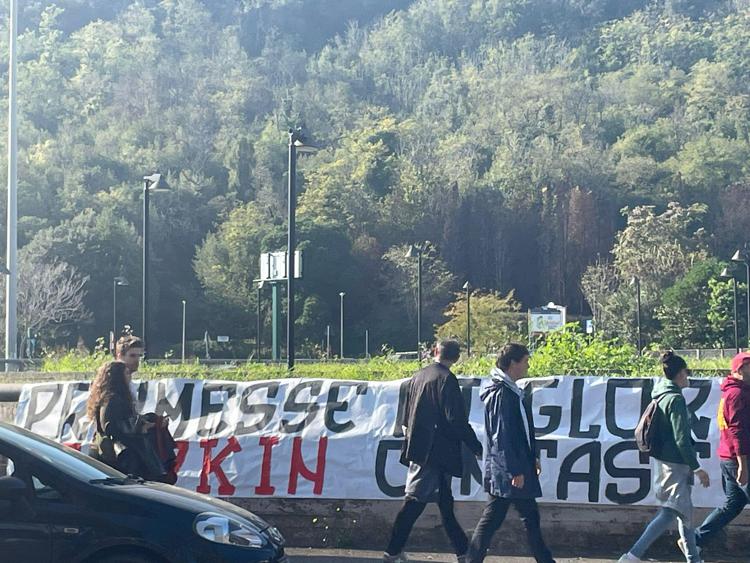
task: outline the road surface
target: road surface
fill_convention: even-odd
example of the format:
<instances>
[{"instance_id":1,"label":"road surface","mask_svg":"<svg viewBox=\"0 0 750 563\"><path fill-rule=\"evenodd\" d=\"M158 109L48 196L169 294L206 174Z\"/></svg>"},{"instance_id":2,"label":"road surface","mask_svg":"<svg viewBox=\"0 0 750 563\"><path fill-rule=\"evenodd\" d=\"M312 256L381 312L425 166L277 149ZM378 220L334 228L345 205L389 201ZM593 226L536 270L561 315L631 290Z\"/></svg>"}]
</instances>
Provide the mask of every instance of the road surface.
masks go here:
<instances>
[{"instance_id":1,"label":"road surface","mask_svg":"<svg viewBox=\"0 0 750 563\"><path fill-rule=\"evenodd\" d=\"M373 563L382 560L383 553L378 551L348 550L298 549L288 549L287 553L293 563ZM454 555L448 554L407 552L411 560L417 563L455 563L456 559ZM556 557L556 563L615 563L620 555L614 555L608 558L587 558L583 557L575 558ZM485 559L485 563L534 563L534 559L525 557L491 556ZM685 560L654 559L650 561L658 561L674 563L681 563ZM712 563L733 563L732 561L711 558ZM740 562L737 558L734 562Z\"/></svg>"}]
</instances>

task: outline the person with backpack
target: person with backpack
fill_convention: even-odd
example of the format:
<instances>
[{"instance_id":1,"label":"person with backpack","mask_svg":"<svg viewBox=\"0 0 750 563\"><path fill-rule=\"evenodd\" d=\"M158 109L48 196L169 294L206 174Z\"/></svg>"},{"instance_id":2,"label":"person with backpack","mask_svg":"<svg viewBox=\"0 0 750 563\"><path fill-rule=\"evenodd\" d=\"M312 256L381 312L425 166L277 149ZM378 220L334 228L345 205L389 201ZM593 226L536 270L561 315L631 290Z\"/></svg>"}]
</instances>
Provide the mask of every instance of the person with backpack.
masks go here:
<instances>
[{"instance_id":1,"label":"person with backpack","mask_svg":"<svg viewBox=\"0 0 750 563\"><path fill-rule=\"evenodd\" d=\"M91 445L90 455L124 473L149 480L174 484L178 478L173 468L176 458L174 451L176 445L168 429L168 420L154 413L138 414L135 409L135 401L131 389L131 373L126 363L121 361L109 361L100 367L91 385L87 408L87 416L95 424L96 432L95 442Z\"/></svg>"},{"instance_id":2,"label":"person with backpack","mask_svg":"<svg viewBox=\"0 0 750 563\"><path fill-rule=\"evenodd\" d=\"M702 563L696 542L692 518L693 508L691 494L695 475L703 487L709 487L709 475L700 468L691 434L690 415L681 389L688 387L690 372L684 359L670 351L663 354L661 361L664 377L655 384L652 393L652 400L636 430L636 436L639 449L648 451L653 460L652 468L655 495L662 507L630 550L619 559L619 563L641 562L650 546L677 520L682 548L688 563Z\"/></svg>"},{"instance_id":3,"label":"person with backpack","mask_svg":"<svg viewBox=\"0 0 750 563\"><path fill-rule=\"evenodd\" d=\"M718 411L718 425L720 432L720 439L717 453L720 459L723 489L726 496L724 505L713 511L696 531L696 541L699 548L703 547L741 513L750 500L750 471L748 467L748 457L750 457L750 353L744 352L736 355L731 362L731 373L721 384L722 397Z\"/></svg>"}]
</instances>

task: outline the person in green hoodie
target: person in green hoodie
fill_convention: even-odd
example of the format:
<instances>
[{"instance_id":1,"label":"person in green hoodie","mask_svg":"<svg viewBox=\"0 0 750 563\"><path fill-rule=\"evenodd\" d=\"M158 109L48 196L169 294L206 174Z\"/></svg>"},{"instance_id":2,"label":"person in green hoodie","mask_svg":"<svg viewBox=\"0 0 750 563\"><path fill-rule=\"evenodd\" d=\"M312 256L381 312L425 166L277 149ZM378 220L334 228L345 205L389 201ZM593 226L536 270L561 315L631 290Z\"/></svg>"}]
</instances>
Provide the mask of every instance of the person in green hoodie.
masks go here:
<instances>
[{"instance_id":1,"label":"person in green hoodie","mask_svg":"<svg viewBox=\"0 0 750 563\"><path fill-rule=\"evenodd\" d=\"M690 416L681 390L689 385L688 378L690 374L684 359L670 351L663 354L661 360L664 377L655 384L651 398L657 402L657 409L652 422L656 433L652 446L654 489L655 495L662 507L630 550L620 558L619 563L640 562L651 545L677 520L681 543L688 563L702 563L696 543L692 515L693 510L691 494L695 474L704 487L709 487L709 475L699 467L697 455L691 435Z\"/></svg>"}]
</instances>

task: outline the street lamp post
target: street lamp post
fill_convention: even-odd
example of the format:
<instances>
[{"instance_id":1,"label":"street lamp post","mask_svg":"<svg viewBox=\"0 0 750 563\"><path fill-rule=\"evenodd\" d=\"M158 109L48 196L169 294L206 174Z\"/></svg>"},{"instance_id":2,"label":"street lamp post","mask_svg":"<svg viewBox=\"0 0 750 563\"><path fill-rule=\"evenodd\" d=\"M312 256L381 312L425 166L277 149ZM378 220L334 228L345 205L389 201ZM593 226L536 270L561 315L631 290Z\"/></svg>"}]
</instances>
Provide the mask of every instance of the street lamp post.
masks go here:
<instances>
[{"instance_id":1,"label":"street lamp post","mask_svg":"<svg viewBox=\"0 0 750 563\"><path fill-rule=\"evenodd\" d=\"M421 353L422 333L421 329L422 319L422 250L421 246L411 244L406 254L406 258L417 258L417 351L418 359L421 359Z\"/></svg>"},{"instance_id":2,"label":"street lamp post","mask_svg":"<svg viewBox=\"0 0 750 563\"><path fill-rule=\"evenodd\" d=\"M467 348L467 356L471 356L471 306L470 302L471 298L471 293L472 287L468 281L463 285L463 289L466 291L467 305L467 330L466 334Z\"/></svg>"},{"instance_id":3,"label":"street lamp post","mask_svg":"<svg viewBox=\"0 0 750 563\"><path fill-rule=\"evenodd\" d=\"M634 276L631 281L631 285L635 286L636 294L636 310L637 332L637 339L638 355L642 356L642 335L641 312L641 288L640 277Z\"/></svg>"},{"instance_id":4,"label":"street lamp post","mask_svg":"<svg viewBox=\"0 0 750 563\"><path fill-rule=\"evenodd\" d=\"M329 361L331 358L331 344L330 340L331 332L331 326L327 324L326 331L326 356Z\"/></svg>"},{"instance_id":5,"label":"street lamp post","mask_svg":"<svg viewBox=\"0 0 750 563\"><path fill-rule=\"evenodd\" d=\"M746 276L747 285L746 289L747 323L747 340L746 344L748 349L750 349L750 256L737 249L737 252L732 256L731 261L738 263L744 263L746 270Z\"/></svg>"},{"instance_id":6,"label":"street lamp post","mask_svg":"<svg viewBox=\"0 0 750 563\"><path fill-rule=\"evenodd\" d=\"M738 353L740 348L739 343L738 318L738 295L737 280L735 276L730 272L728 268L724 268L720 274L719 278L726 281L732 280L733 288L733 317L734 339L736 352L737 351Z\"/></svg>"},{"instance_id":7,"label":"street lamp post","mask_svg":"<svg viewBox=\"0 0 750 563\"><path fill-rule=\"evenodd\" d=\"M304 144L301 128L289 129L288 146L288 224L287 265L286 269L287 277L287 298L288 302L287 321L287 367L290 372L294 369L295 359L294 329L295 315L294 303L295 293L295 275L296 225L296 162L298 153L312 153L317 152L317 148Z\"/></svg>"},{"instance_id":8,"label":"street lamp post","mask_svg":"<svg viewBox=\"0 0 750 563\"><path fill-rule=\"evenodd\" d=\"M113 279L113 337L116 345L117 339L117 287L120 286L125 287L129 286L129 282L124 276L118 276Z\"/></svg>"},{"instance_id":9,"label":"street lamp post","mask_svg":"<svg viewBox=\"0 0 750 563\"><path fill-rule=\"evenodd\" d=\"M344 298L346 294L345 292L339 292L340 300L340 359L344 359Z\"/></svg>"},{"instance_id":10,"label":"street lamp post","mask_svg":"<svg viewBox=\"0 0 750 563\"><path fill-rule=\"evenodd\" d=\"M11 371L12 360L17 360L18 356L17 329L17 175L17 133L18 129L17 114L17 99L16 95L17 73L17 0L10 0L9 27L8 107L8 164L7 187L7 218L6 263L7 277L5 291L5 354L6 360L5 371Z\"/></svg>"},{"instance_id":11,"label":"street lamp post","mask_svg":"<svg viewBox=\"0 0 750 563\"><path fill-rule=\"evenodd\" d=\"M186 354L186 301L184 298L182 301L182 333L181 360L183 364L185 362Z\"/></svg>"},{"instance_id":12,"label":"street lamp post","mask_svg":"<svg viewBox=\"0 0 750 563\"><path fill-rule=\"evenodd\" d=\"M261 342L262 322L261 318L262 312L261 304L262 294L262 290L264 283L262 282L258 282L257 291L257 299L256 322L256 356L257 360L261 360Z\"/></svg>"},{"instance_id":13,"label":"street lamp post","mask_svg":"<svg viewBox=\"0 0 750 563\"><path fill-rule=\"evenodd\" d=\"M141 336L144 343L143 360L147 359L149 352L149 340L148 331L149 327L148 318L148 308L149 278L148 274L149 266L149 214L150 200L149 196L151 192L163 191L167 191L167 187L165 182L162 178L161 174L156 173L149 176L144 176L143 195L143 245L142 280L142 325Z\"/></svg>"}]
</instances>

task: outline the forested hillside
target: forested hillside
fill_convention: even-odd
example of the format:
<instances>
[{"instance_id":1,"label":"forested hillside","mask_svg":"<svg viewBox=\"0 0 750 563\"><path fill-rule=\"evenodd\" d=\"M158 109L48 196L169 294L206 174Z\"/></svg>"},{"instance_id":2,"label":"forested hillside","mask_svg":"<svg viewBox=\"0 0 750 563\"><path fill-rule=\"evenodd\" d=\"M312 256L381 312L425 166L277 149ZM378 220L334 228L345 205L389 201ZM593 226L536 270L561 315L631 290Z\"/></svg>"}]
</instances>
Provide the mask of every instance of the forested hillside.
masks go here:
<instances>
[{"instance_id":1,"label":"forested hillside","mask_svg":"<svg viewBox=\"0 0 750 563\"><path fill-rule=\"evenodd\" d=\"M61 0L53 2L22 1L19 74L19 241L26 263L66 263L85 276L87 319L45 329L47 342L74 342L81 334L89 346L112 327L112 278L124 274L131 284L118 293L121 322L140 326L141 178L155 170L167 175L172 191L152 195L154 346L163 351L180 340L181 299L189 301L188 337L228 333L233 339L254 338L259 252L285 249L287 129L300 124L321 152L300 159L299 244L305 250L305 276L300 285L298 333L309 353L330 324L337 328L340 291L346 292L347 355L362 354L365 328L370 330L371 351L385 343L400 349L414 349L416 263L404 257L408 244L425 244L425 323L431 327L446 322L443 314L465 281L486 293L515 291L516 309L556 302L567 305L571 314L594 315L602 332L632 338L633 276L641 278L648 339L677 347L722 344L729 335L729 285L714 279L734 251L747 245L750 230L748 162L750 155L750 5L747 1L531 0ZM4 12L0 60L7 61L7 16ZM7 105L7 63L2 64L4 100Z\"/></svg>"}]
</instances>

